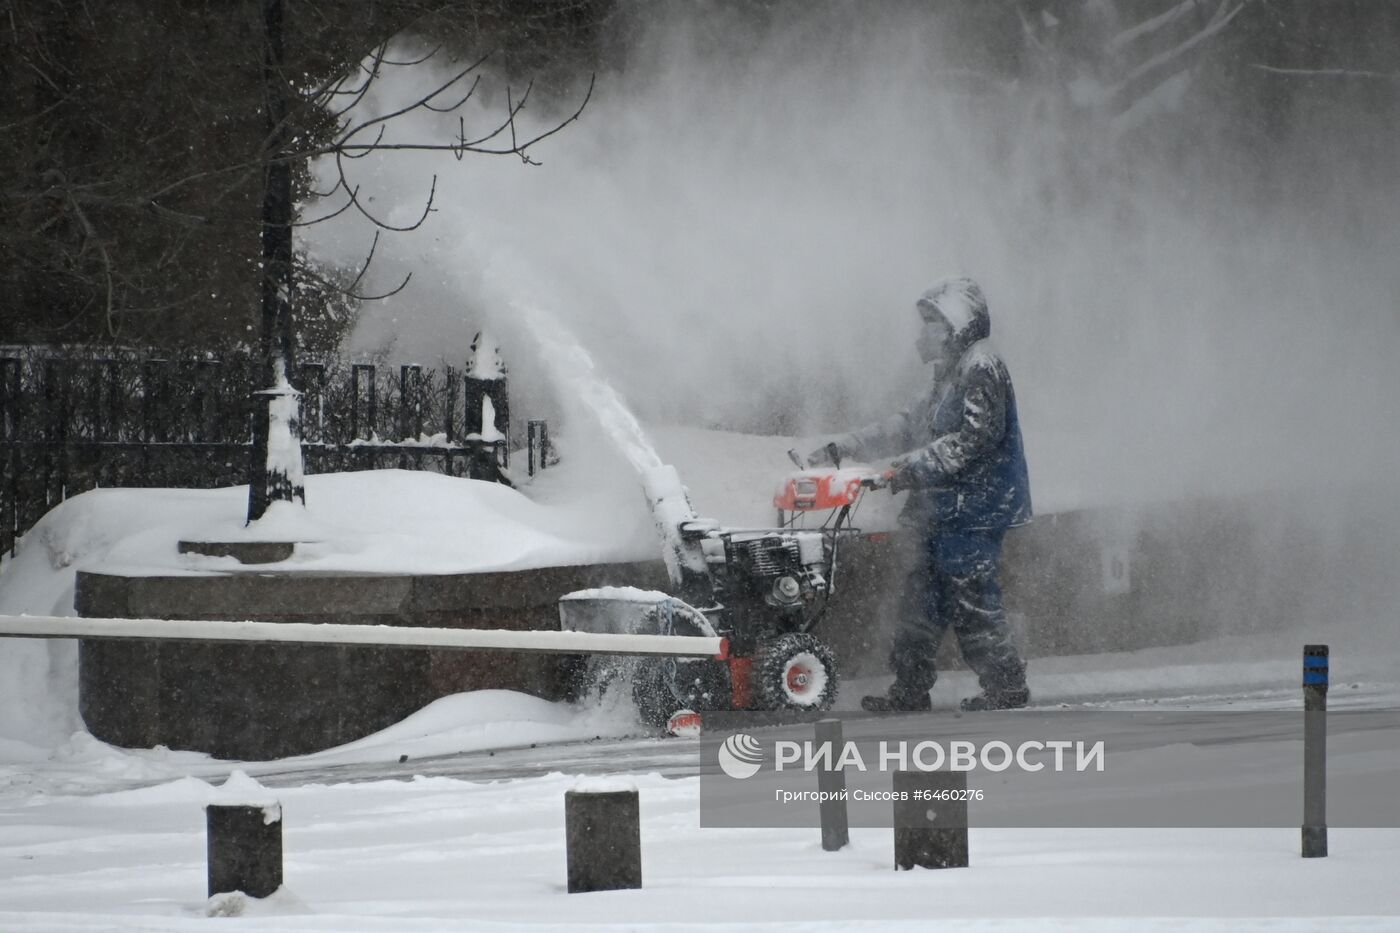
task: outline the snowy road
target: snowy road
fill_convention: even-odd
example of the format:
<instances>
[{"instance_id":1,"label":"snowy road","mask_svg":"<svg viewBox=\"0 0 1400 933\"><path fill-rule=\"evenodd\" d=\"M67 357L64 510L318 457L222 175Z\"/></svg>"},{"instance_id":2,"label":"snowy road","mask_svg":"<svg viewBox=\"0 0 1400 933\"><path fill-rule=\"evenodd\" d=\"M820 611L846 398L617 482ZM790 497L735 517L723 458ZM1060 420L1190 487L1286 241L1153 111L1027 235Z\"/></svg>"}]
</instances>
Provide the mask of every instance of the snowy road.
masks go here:
<instances>
[{"instance_id":1,"label":"snowy road","mask_svg":"<svg viewBox=\"0 0 1400 933\"><path fill-rule=\"evenodd\" d=\"M276 762L240 766L269 786L290 786L351 781L410 780L417 776L489 781L546 775L551 773L582 774L656 773L671 778L699 775L699 759L694 742L668 737L640 735L525 744L491 749L378 762L355 762L328 766L311 763L283 768ZM1281 688L1266 688L1247 692L1173 695L1169 690L1133 697L1108 694L1074 698L1058 695L1054 701L1034 704L1032 712L1232 710L1236 712L1301 710L1300 691ZM1333 710L1368 710L1389 712L1382 722L1395 730L1396 744L1400 748L1400 685L1380 684L1335 692L1330 705ZM1119 740L1137 747L1164 746L1199 736L1184 729L1141 736L1139 726L1125 719L1113 734ZM1212 737L1218 742L1258 740L1258 720L1245 717L1225 728L1212 724ZM874 681L857 681L848 686L833 716L841 717L857 704L860 691L878 689ZM949 738L977 732L978 718L955 715L950 709L945 716ZM848 739L881 729L881 720L856 720L858 727L847 726ZM972 682L965 674L948 678L967 688ZM1382 721L1367 722L1363 728L1376 728Z\"/></svg>"}]
</instances>

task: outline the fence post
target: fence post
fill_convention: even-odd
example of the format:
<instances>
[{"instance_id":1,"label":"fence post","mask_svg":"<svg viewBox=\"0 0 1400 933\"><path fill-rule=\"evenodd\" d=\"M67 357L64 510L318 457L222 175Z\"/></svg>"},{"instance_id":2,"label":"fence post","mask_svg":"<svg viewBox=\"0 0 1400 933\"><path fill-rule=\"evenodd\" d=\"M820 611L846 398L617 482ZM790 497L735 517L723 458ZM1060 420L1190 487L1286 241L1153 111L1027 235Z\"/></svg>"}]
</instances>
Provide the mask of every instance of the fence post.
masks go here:
<instances>
[{"instance_id":1,"label":"fence post","mask_svg":"<svg viewBox=\"0 0 1400 933\"><path fill-rule=\"evenodd\" d=\"M504 375L498 381L497 393L493 402L495 410L495 419L494 428L501 438L496 447L496 464L500 469L509 469L510 438L510 415L509 394L507 388L507 381Z\"/></svg>"},{"instance_id":2,"label":"fence post","mask_svg":"<svg viewBox=\"0 0 1400 933\"><path fill-rule=\"evenodd\" d=\"M195 361L193 377L192 412L194 419L192 438L197 443L214 443L219 441L217 416L220 406L219 388L218 384L220 364L219 360L204 359Z\"/></svg>"},{"instance_id":3,"label":"fence post","mask_svg":"<svg viewBox=\"0 0 1400 933\"><path fill-rule=\"evenodd\" d=\"M42 419L44 435L43 480L44 501L45 507L51 507L56 503L53 493L55 464L55 451L63 449L66 445L66 439L62 437L62 429L63 419L57 411L58 405L58 364L52 359L44 364L43 407Z\"/></svg>"},{"instance_id":4,"label":"fence post","mask_svg":"<svg viewBox=\"0 0 1400 933\"><path fill-rule=\"evenodd\" d=\"M206 807L208 896L239 891L254 898L264 898L274 893L283 884L282 817L280 805L261 806L212 804Z\"/></svg>"},{"instance_id":5,"label":"fence post","mask_svg":"<svg viewBox=\"0 0 1400 933\"><path fill-rule=\"evenodd\" d=\"M140 462L142 474L148 478L152 476L152 468L150 460L150 446L161 439L156 424L158 419L157 402L158 381L157 376L158 368L164 361L156 359L147 359L141 363L140 450ZM154 484L159 485L158 479Z\"/></svg>"},{"instance_id":6,"label":"fence post","mask_svg":"<svg viewBox=\"0 0 1400 933\"><path fill-rule=\"evenodd\" d=\"M107 418L110 429L108 433L110 440L120 442L130 439L130 432L126 423L126 415L125 394L122 388L122 378L119 360L107 360L106 364Z\"/></svg>"},{"instance_id":7,"label":"fence post","mask_svg":"<svg viewBox=\"0 0 1400 933\"><path fill-rule=\"evenodd\" d=\"M596 792L570 791L565 792L567 883L569 893L638 888L642 887L639 799L637 790Z\"/></svg>"},{"instance_id":8,"label":"fence post","mask_svg":"<svg viewBox=\"0 0 1400 933\"><path fill-rule=\"evenodd\" d=\"M368 364L353 364L351 371L351 440L372 438L375 433L375 426L377 419L377 387L375 366ZM362 425L360 415L362 384L365 384L367 415L366 420Z\"/></svg>"},{"instance_id":9,"label":"fence post","mask_svg":"<svg viewBox=\"0 0 1400 933\"><path fill-rule=\"evenodd\" d=\"M102 397L105 370L111 362L107 360L96 359L91 361L84 394L85 406L90 427L90 441L93 454L90 461L97 478L97 486L106 486L106 462L108 458L103 455L102 444L108 439L103 417L104 412Z\"/></svg>"},{"instance_id":10,"label":"fence post","mask_svg":"<svg viewBox=\"0 0 1400 933\"><path fill-rule=\"evenodd\" d=\"M544 470L547 464L548 446L548 437L547 422L540 420L529 420L527 424L527 474L533 476L537 470Z\"/></svg>"},{"instance_id":11,"label":"fence post","mask_svg":"<svg viewBox=\"0 0 1400 933\"><path fill-rule=\"evenodd\" d=\"M967 771L896 771L893 777L895 865L897 869L964 867L968 866Z\"/></svg>"},{"instance_id":12,"label":"fence post","mask_svg":"<svg viewBox=\"0 0 1400 933\"><path fill-rule=\"evenodd\" d=\"M457 370L450 365L445 365L443 370L444 380L444 395L443 424L447 445L445 453L445 473L450 476L455 476L453 447L457 441L455 415L459 386Z\"/></svg>"},{"instance_id":13,"label":"fence post","mask_svg":"<svg viewBox=\"0 0 1400 933\"><path fill-rule=\"evenodd\" d=\"M464 370L463 388L464 404L464 435L476 435L483 449L480 455L472 457L472 478L495 479L499 477L499 468L508 467L509 405L507 387L507 371L497 346L484 332L478 332L473 340ZM490 424L486 423L488 410L491 414ZM486 455L487 449L494 455L489 459Z\"/></svg>"},{"instance_id":14,"label":"fence post","mask_svg":"<svg viewBox=\"0 0 1400 933\"><path fill-rule=\"evenodd\" d=\"M17 357L0 358L0 441L8 443L18 440L18 420L21 384L21 361Z\"/></svg>"},{"instance_id":15,"label":"fence post","mask_svg":"<svg viewBox=\"0 0 1400 933\"><path fill-rule=\"evenodd\" d=\"M142 439L143 443L162 442L167 440L164 422L163 408L168 401L165 397L168 389L168 376L165 370L168 361L156 357L144 361L142 365Z\"/></svg>"},{"instance_id":16,"label":"fence post","mask_svg":"<svg viewBox=\"0 0 1400 933\"><path fill-rule=\"evenodd\" d=\"M18 358L8 357L0 360L0 441L8 446L8 467L0 493L0 557L8 550L13 557L20 528L19 511L20 507L19 482L20 457L19 453L22 376L22 361Z\"/></svg>"},{"instance_id":17,"label":"fence post","mask_svg":"<svg viewBox=\"0 0 1400 933\"><path fill-rule=\"evenodd\" d=\"M829 766L818 770L818 783L822 847L826 851L836 851L849 844L849 826L846 802L846 781L844 772L837 766L844 746L841 721L836 719L822 719L815 724L815 736L817 748L826 747L830 749Z\"/></svg>"},{"instance_id":18,"label":"fence post","mask_svg":"<svg viewBox=\"0 0 1400 933\"><path fill-rule=\"evenodd\" d=\"M1329 681L1329 645L1308 645L1304 647L1303 668L1304 718L1304 813L1302 829L1302 854L1303 858L1326 857L1328 853L1326 817L1326 716Z\"/></svg>"},{"instance_id":19,"label":"fence post","mask_svg":"<svg viewBox=\"0 0 1400 933\"><path fill-rule=\"evenodd\" d=\"M109 361L95 359L90 361L87 370L87 377L84 381L83 404L90 427L90 441L96 445L106 440L106 431L103 422L102 390L104 369Z\"/></svg>"},{"instance_id":20,"label":"fence post","mask_svg":"<svg viewBox=\"0 0 1400 933\"><path fill-rule=\"evenodd\" d=\"M351 370L351 436L348 441L375 439L376 435L377 413L377 379L375 366L368 364L353 364ZM367 468L374 469L378 467L378 454L376 446L358 448L367 454L368 460ZM362 383L366 397L366 420L362 425L360 414Z\"/></svg>"},{"instance_id":21,"label":"fence post","mask_svg":"<svg viewBox=\"0 0 1400 933\"><path fill-rule=\"evenodd\" d=\"M421 366L416 365L401 365L400 370L400 384L397 441L404 441L412 439L416 441L423 433L423 418L422 407L423 385ZM408 457L406 452L400 451L399 469L408 469ZM420 469L422 462L421 451L415 455L415 463Z\"/></svg>"}]
</instances>

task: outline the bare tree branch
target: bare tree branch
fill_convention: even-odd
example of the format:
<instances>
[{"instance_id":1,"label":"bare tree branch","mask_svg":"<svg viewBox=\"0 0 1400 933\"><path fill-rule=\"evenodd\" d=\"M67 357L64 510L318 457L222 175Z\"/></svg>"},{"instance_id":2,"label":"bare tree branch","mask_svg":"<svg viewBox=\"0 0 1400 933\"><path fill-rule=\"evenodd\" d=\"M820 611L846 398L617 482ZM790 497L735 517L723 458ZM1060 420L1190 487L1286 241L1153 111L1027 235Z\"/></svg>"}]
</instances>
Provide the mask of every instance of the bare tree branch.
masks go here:
<instances>
[{"instance_id":1,"label":"bare tree branch","mask_svg":"<svg viewBox=\"0 0 1400 933\"><path fill-rule=\"evenodd\" d=\"M464 95L455 103L446 107L438 107L427 101L423 101L423 107L428 110L439 113L448 113L453 112L459 109L469 101L476 92L481 83L481 75L476 75L472 84Z\"/></svg>"},{"instance_id":2,"label":"bare tree branch","mask_svg":"<svg viewBox=\"0 0 1400 933\"><path fill-rule=\"evenodd\" d=\"M1248 0L1241 0L1227 13L1229 0L1222 1L1207 26L1177 45L1143 62L1129 72L1112 90L1115 94L1127 88L1150 73L1163 71L1175 61L1208 40L1228 25L1244 8Z\"/></svg>"},{"instance_id":3,"label":"bare tree branch","mask_svg":"<svg viewBox=\"0 0 1400 933\"><path fill-rule=\"evenodd\" d=\"M423 63L431 59L441 50L442 46L438 45L430 51L418 58L405 61L397 61L384 59L384 64L399 67L412 67Z\"/></svg>"},{"instance_id":4,"label":"bare tree branch","mask_svg":"<svg viewBox=\"0 0 1400 933\"><path fill-rule=\"evenodd\" d=\"M369 301L382 300L396 295L404 290L412 279L412 271L407 273L397 286L385 292L377 294L365 294L357 288L370 268L380 239L381 231L376 230L369 250L357 273L349 285L343 286L321 275L308 266L299 267L299 274L305 276L326 288L357 301Z\"/></svg>"},{"instance_id":5,"label":"bare tree branch","mask_svg":"<svg viewBox=\"0 0 1400 933\"><path fill-rule=\"evenodd\" d=\"M79 203L70 197L70 203L85 232L86 236L96 247L103 261L106 284L105 293L106 297L105 314L106 328L110 337L116 338L116 331L114 321L114 289L111 257L93 225Z\"/></svg>"},{"instance_id":6,"label":"bare tree branch","mask_svg":"<svg viewBox=\"0 0 1400 933\"><path fill-rule=\"evenodd\" d=\"M362 158L379 148L387 130L387 126L381 125L378 129L375 141L366 146L357 154L353 154L348 151L341 152L346 158L357 159Z\"/></svg>"},{"instance_id":7,"label":"bare tree branch","mask_svg":"<svg viewBox=\"0 0 1400 933\"><path fill-rule=\"evenodd\" d=\"M1202 0L1183 0L1175 6L1156 16L1150 18L1115 35L1108 43L1106 49L1111 54L1117 54L1136 41L1165 27L1185 16L1199 11Z\"/></svg>"},{"instance_id":8,"label":"bare tree branch","mask_svg":"<svg viewBox=\"0 0 1400 933\"><path fill-rule=\"evenodd\" d=\"M358 195L358 186L352 189L348 182L343 161L347 156L343 153L335 153L337 168L341 177L343 186L349 195L350 203L354 205L358 212L381 229L396 232L410 232L421 227L432 210L435 197L437 175L432 176L430 191L422 213L417 220L406 226L396 226L377 217L364 206Z\"/></svg>"},{"instance_id":9,"label":"bare tree branch","mask_svg":"<svg viewBox=\"0 0 1400 933\"><path fill-rule=\"evenodd\" d=\"M1400 72L1382 72L1341 68L1325 69L1284 68L1253 63L1250 67L1270 73L1290 76L1313 77L1337 77L1400 81Z\"/></svg>"},{"instance_id":10,"label":"bare tree branch","mask_svg":"<svg viewBox=\"0 0 1400 933\"><path fill-rule=\"evenodd\" d=\"M495 53L488 53L479 59L456 73L450 78L414 101L386 114L367 119L348 128L340 134L339 139L329 148L333 149L347 143L360 133L373 126L385 124L416 109L420 109L444 92L483 65Z\"/></svg>"},{"instance_id":11,"label":"bare tree branch","mask_svg":"<svg viewBox=\"0 0 1400 933\"><path fill-rule=\"evenodd\" d=\"M293 222L292 227L301 227L312 226L335 218L343 214L353 206L358 192L358 186L353 191L349 191L349 197L345 204L328 214L310 220ZM319 197L328 197L347 184L343 175L331 191Z\"/></svg>"}]
</instances>

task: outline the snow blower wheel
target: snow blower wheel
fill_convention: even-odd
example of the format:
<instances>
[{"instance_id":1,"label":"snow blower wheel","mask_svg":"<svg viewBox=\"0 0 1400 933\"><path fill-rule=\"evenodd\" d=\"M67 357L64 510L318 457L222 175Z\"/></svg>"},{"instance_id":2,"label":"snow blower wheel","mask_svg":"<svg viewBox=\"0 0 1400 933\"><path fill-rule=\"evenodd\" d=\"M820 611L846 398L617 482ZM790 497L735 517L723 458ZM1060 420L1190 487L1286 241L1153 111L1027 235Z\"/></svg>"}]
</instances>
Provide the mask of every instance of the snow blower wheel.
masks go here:
<instances>
[{"instance_id":1,"label":"snow blower wheel","mask_svg":"<svg viewBox=\"0 0 1400 933\"><path fill-rule=\"evenodd\" d=\"M671 716L679 707L671 691L666 684L660 664L654 662L637 665L633 673L632 694L639 721L648 728L661 728L666 724Z\"/></svg>"},{"instance_id":2,"label":"snow blower wheel","mask_svg":"<svg viewBox=\"0 0 1400 933\"><path fill-rule=\"evenodd\" d=\"M765 709L825 710L830 708L837 694L838 680L834 657L830 649L813 635L805 633L789 633L760 646L753 667L754 684L761 704Z\"/></svg>"}]
</instances>

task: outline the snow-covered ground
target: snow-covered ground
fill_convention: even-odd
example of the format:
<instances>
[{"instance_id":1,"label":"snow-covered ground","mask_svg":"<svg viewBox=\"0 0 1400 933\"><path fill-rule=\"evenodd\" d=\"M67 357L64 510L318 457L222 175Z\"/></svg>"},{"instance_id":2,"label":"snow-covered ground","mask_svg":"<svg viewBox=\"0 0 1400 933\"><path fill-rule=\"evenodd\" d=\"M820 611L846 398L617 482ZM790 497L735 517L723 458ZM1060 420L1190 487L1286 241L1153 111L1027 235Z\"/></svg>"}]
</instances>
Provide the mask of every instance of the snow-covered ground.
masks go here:
<instances>
[{"instance_id":1,"label":"snow-covered ground","mask_svg":"<svg viewBox=\"0 0 1400 933\"><path fill-rule=\"evenodd\" d=\"M242 930L762 929L1141 930L1400 930L1400 892L1393 879L1400 862L1400 829L1332 829L1329 859L1302 860L1296 829L972 829L971 868L940 872L893 872L891 830L853 829L851 846L835 854L821 851L817 830L703 829L699 826L699 777L665 777L646 766L646 752L693 759L693 745L685 740L641 739L594 742L591 760L619 773L641 794L644 889L570 896L564 890L563 793L582 781L568 766L576 746L542 744L629 729L626 711L560 707L516 694L494 692L448 698L379 735L305 759L240 766L262 777L283 808L286 881L282 892L263 903L230 896L206 901L204 804L222 800L218 786L235 766L186 753L118 751L80 736L45 756L10 762L0 774L0 930L206 930L213 914ZM565 766L495 781L441 775L449 762L420 756L530 742L541 745L529 753ZM402 754L429 767L396 766ZM458 759L482 764L490 752Z\"/></svg>"},{"instance_id":2,"label":"snow-covered ground","mask_svg":"<svg viewBox=\"0 0 1400 933\"><path fill-rule=\"evenodd\" d=\"M1400 928L1400 894L1393 882L1400 859L1400 830L1333 830L1329 859L1299 859L1297 830L971 830L971 867L961 870L894 872L890 830L854 830L850 848L823 853L816 831L698 829L695 780L636 776L642 811L643 889L569 896L564 890L563 795L578 779L558 775L478 785L445 778L278 789L284 813L285 887L267 902L205 898L204 806L217 790L197 779L96 797L28 797L22 806L6 806L0 856L0 929L33 933L85 930L207 930L210 914L245 914L242 921L217 921L219 929L356 931L463 930L928 930L1380 930Z\"/></svg>"},{"instance_id":3,"label":"snow-covered ground","mask_svg":"<svg viewBox=\"0 0 1400 933\"><path fill-rule=\"evenodd\" d=\"M1396 829L1332 829L1327 860L1300 859L1297 829L972 829L970 869L940 872L893 872L891 830L854 829L849 849L825 854L815 830L700 828L695 746L684 740L637 737L630 709L614 705L571 707L500 690L447 697L390 729L335 750L275 762L224 763L191 752L113 749L80 732L51 749L0 741L0 931L205 930L211 914L244 918L218 921L256 930L786 929L1117 930L1400 930L1400 831ZM1240 680L1209 660L1228 645L1218 644L1041 662L1032 668L1032 685L1046 705L1297 708L1296 662L1262 660ZM205 897L204 805L219 798L219 783L253 774L275 793L284 810L286 885L268 902ZM644 889L571 896L564 890L563 793L597 772L618 775L641 792ZM1395 707L1395 685L1348 657L1343 666L1379 678L1337 683L1334 706ZM941 681L934 698L942 703L973 687L967 674L955 673ZM848 684L838 706L849 708L867 683ZM1133 682L1141 699L1112 701Z\"/></svg>"}]
</instances>

